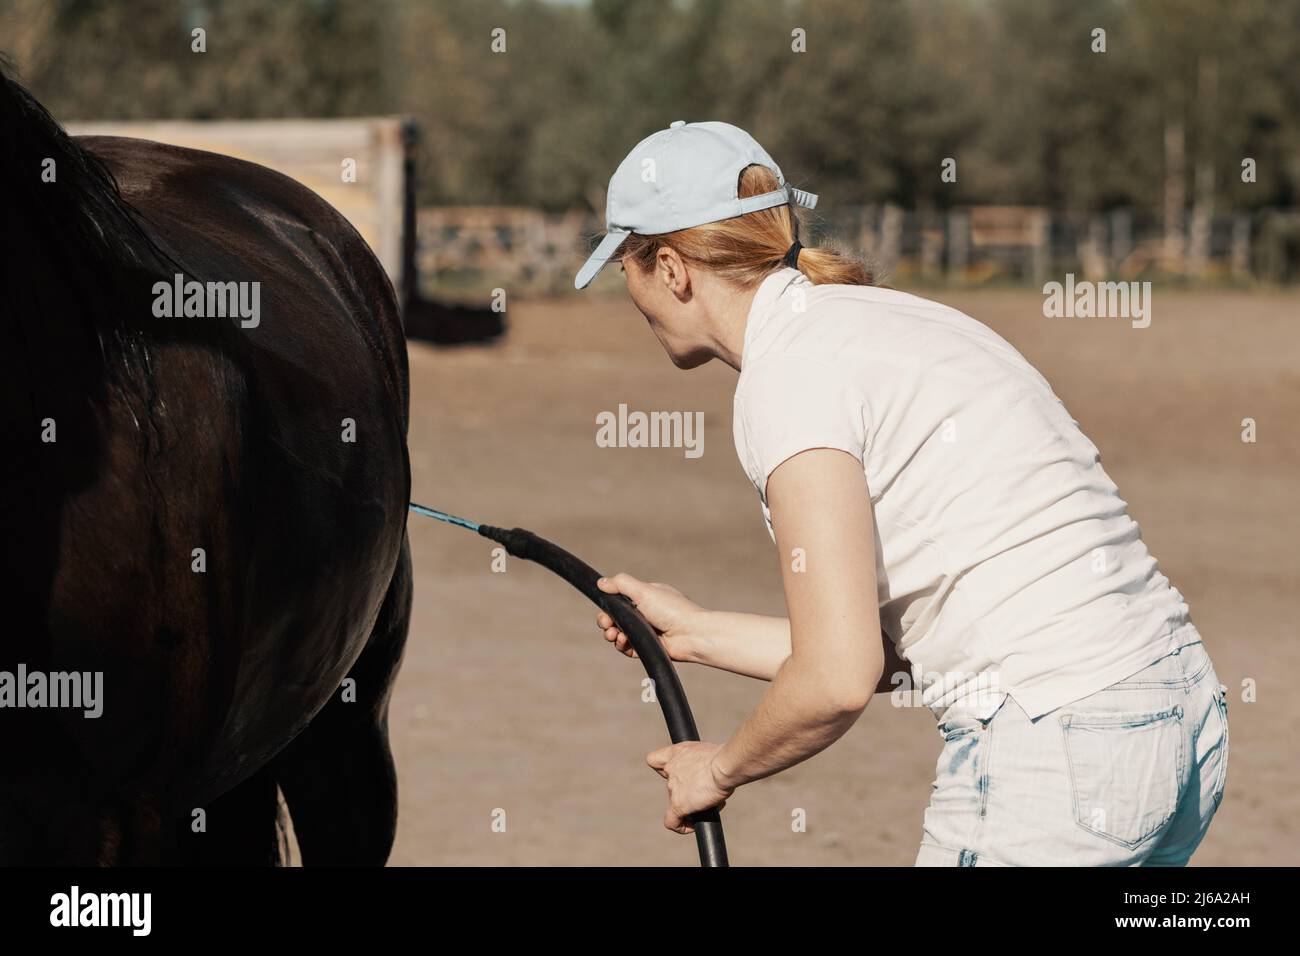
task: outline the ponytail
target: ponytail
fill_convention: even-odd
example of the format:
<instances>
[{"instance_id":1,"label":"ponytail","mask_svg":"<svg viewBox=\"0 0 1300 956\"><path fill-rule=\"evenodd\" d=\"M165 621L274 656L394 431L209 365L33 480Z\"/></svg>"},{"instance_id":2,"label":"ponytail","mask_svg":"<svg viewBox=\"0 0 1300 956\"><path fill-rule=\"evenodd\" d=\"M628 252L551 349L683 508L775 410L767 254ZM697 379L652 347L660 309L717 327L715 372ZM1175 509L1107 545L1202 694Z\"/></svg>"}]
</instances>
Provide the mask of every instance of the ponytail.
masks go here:
<instances>
[{"instance_id":1,"label":"ponytail","mask_svg":"<svg viewBox=\"0 0 1300 956\"><path fill-rule=\"evenodd\" d=\"M828 284L851 285L876 285L876 278L861 259L843 254L832 247L821 246L801 249L797 267L816 285Z\"/></svg>"}]
</instances>

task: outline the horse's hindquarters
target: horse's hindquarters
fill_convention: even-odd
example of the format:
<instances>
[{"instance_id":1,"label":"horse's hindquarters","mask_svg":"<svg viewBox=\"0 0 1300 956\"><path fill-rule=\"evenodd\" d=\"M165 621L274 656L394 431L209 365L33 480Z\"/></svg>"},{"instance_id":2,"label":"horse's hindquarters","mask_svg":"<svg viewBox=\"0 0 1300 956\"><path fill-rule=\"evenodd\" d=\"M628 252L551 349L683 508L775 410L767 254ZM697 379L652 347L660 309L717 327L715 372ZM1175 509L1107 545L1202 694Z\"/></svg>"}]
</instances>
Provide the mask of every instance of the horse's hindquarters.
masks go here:
<instances>
[{"instance_id":1,"label":"horse's hindquarters","mask_svg":"<svg viewBox=\"0 0 1300 956\"><path fill-rule=\"evenodd\" d=\"M0 665L88 675L102 687L94 708L30 710L0 789L0 859L17 862L142 863L171 858L178 828L187 828L216 797L264 768L328 701L366 648L398 563L408 497L405 357L393 291L365 244L324 201L284 177L236 160L135 141L101 139L89 145L110 165L156 239L183 269L182 281L232 283L257 297L257 321L196 310L158 308L156 285L175 277L122 271L94 298L94 270L81 269L75 282L35 263L61 261L48 248L32 260L27 283L31 355L17 361L0 420L25 435L36 434L42 417L58 418L58 443L31 442L0 478L29 495L22 506L2 510L7 547L26 570L8 583L22 626L0 644ZM46 413L42 392L66 398Z\"/></svg>"}]
</instances>

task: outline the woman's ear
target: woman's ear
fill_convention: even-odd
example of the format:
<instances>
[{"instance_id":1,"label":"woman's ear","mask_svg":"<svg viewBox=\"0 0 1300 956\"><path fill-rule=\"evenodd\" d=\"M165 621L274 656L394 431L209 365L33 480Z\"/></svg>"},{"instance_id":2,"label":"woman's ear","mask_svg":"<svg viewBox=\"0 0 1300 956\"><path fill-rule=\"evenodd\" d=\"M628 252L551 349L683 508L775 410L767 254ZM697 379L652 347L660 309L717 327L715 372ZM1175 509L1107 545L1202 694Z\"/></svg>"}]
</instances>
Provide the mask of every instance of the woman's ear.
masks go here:
<instances>
[{"instance_id":1,"label":"woman's ear","mask_svg":"<svg viewBox=\"0 0 1300 956\"><path fill-rule=\"evenodd\" d=\"M656 272L663 282L665 289L681 301L689 297L690 287L690 279L685 262L675 250L664 245L658 251L656 257Z\"/></svg>"}]
</instances>

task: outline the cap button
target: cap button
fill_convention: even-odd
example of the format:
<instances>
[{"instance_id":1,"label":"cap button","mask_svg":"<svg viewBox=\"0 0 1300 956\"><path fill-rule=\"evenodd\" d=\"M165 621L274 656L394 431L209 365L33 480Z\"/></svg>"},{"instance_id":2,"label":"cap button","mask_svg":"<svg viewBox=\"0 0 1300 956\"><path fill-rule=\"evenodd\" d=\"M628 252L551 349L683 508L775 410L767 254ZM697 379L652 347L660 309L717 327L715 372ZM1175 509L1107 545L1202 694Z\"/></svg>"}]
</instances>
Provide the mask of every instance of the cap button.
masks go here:
<instances>
[{"instance_id":1,"label":"cap button","mask_svg":"<svg viewBox=\"0 0 1300 956\"><path fill-rule=\"evenodd\" d=\"M669 129L675 129L685 125L687 121L679 120L671 123Z\"/></svg>"}]
</instances>

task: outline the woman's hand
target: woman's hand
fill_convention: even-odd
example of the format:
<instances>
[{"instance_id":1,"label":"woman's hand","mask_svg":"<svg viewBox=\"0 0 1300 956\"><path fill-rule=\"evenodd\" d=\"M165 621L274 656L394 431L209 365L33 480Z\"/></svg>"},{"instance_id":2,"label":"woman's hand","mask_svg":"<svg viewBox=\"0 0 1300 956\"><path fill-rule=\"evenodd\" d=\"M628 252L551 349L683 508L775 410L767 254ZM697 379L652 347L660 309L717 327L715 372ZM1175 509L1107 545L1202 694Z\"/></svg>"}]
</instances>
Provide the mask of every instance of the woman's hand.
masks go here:
<instances>
[{"instance_id":1,"label":"woman's hand","mask_svg":"<svg viewBox=\"0 0 1300 956\"><path fill-rule=\"evenodd\" d=\"M626 573L621 573L609 578L602 578L596 584L605 593L626 595L659 635L662 644L670 659L681 662L694 661L692 641L700 620L707 612L675 588L665 584L643 582ZM629 657L637 657L628 638L617 626L611 616L602 611L597 616L596 621L606 640L614 644L617 650Z\"/></svg>"},{"instance_id":2,"label":"woman's hand","mask_svg":"<svg viewBox=\"0 0 1300 956\"><path fill-rule=\"evenodd\" d=\"M664 823L666 828L682 834L693 833L693 828L688 819L692 814L715 807L721 808L734 791L719 784L714 772L714 759L721 747L716 744L700 742L683 742L651 752L647 757L647 764L667 781L669 804Z\"/></svg>"}]
</instances>

